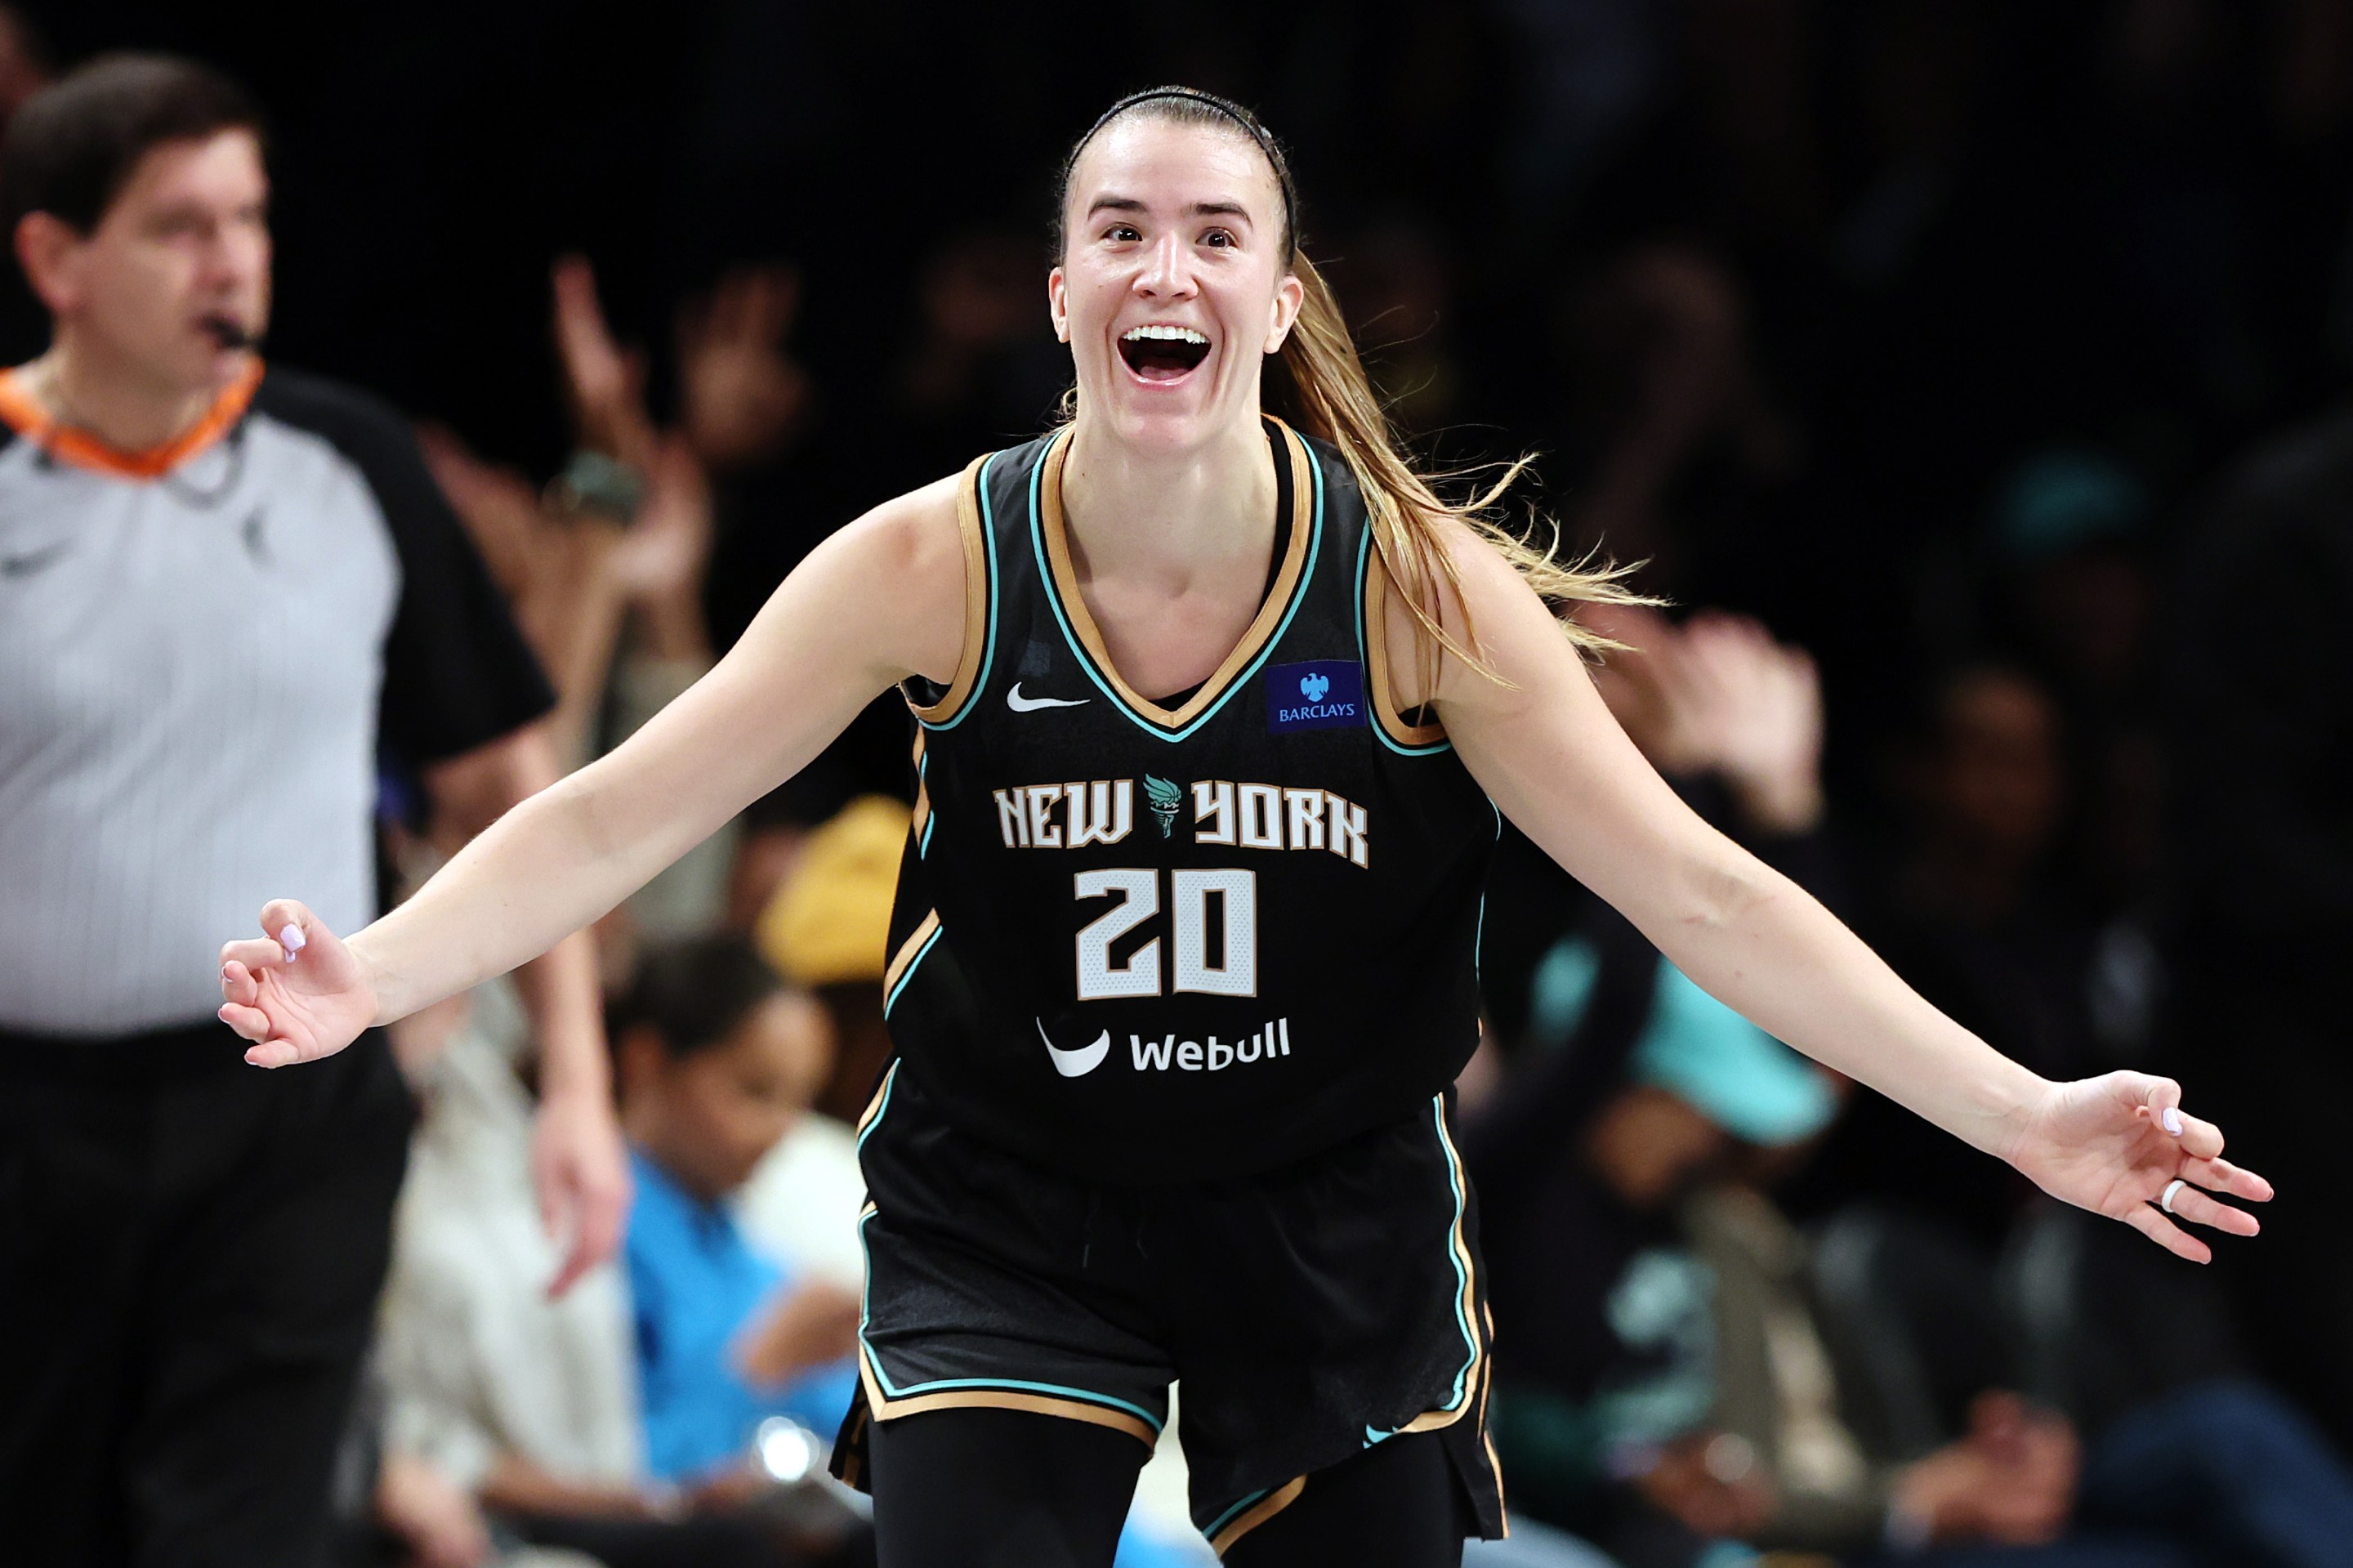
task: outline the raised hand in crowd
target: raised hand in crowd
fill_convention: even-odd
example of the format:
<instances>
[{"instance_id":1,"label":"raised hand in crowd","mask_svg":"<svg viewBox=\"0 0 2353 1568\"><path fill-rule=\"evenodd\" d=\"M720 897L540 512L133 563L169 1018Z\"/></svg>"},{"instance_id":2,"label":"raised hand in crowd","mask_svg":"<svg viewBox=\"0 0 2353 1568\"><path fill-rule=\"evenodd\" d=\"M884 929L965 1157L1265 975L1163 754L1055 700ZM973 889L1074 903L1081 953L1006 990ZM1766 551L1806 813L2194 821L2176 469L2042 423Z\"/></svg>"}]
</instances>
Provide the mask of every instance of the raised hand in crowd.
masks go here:
<instances>
[{"instance_id":1,"label":"raised hand in crowd","mask_svg":"<svg viewBox=\"0 0 2353 1568\"><path fill-rule=\"evenodd\" d=\"M1654 609L1641 606L1588 606L1580 609L1580 621L1626 645L1596 672L1595 679L1614 715L1652 764L1670 777L1714 773L1730 789L1752 828L1767 833L1802 833L1818 824L1823 809L1819 770L1824 726L1820 680L1813 660L1805 651L1777 642L1761 622L1720 611L1703 612L1680 628Z\"/></svg>"},{"instance_id":2,"label":"raised hand in crowd","mask_svg":"<svg viewBox=\"0 0 2353 1568\"><path fill-rule=\"evenodd\" d=\"M553 328L566 402L581 445L643 472L650 463L656 444L655 426L647 413L644 394L646 366L643 353L622 347L615 339L604 315L592 265L582 256L559 257L552 270Z\"/></svg>"},{"instance_id":3,"label":"raised hand in crowd","mask_svg":"<svg viewBox=\"0 0 2353 1568\"><path fill-rule=\"evenodd\" d=\"M810 401L809 377L786 351L786 338L797 313L801 286L798 272L787 265L767 264L739 267L724 274L709 294L681 306L677 321L681 428L695 454L716 472L738 471L774 456L781 450Z\"/></svg>"},{"instance_id":4,"label":"raised hand in crowd","mask_svg":"<svg viewBox=\"0 0 2353 1568\"><path fill-rule=\"evenodd\" d=\"M427 428L419 438L433 474L505 590L519 626L556 690L559 703L544 725L560 758L577 760L586 734L601 705L605 679L617 641L624 601L613 565L623 540L617 526L584 514L558 514L519 471L476 456L452 431Z\"/></svg>"}]
</instances>

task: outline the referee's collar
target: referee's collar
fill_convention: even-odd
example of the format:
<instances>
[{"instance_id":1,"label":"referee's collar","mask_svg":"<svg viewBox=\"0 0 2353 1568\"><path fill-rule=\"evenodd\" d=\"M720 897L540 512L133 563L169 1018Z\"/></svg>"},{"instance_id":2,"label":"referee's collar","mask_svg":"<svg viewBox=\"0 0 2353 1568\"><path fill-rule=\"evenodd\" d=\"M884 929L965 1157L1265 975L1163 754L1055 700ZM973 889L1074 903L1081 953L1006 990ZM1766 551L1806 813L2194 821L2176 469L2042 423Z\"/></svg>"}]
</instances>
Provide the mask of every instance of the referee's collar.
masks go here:
<instances>
[{"instance_id":1,"label":"referee's collar","mask_svg":"<svg viewBox=\"0 0 2353 1568\"><path fill-rule=\"evenodd\" d=\"M0 418L21 437L73 466L116 477L142 481L158 479L225 437L243 418L265 371L257 356L235 380L220 391L204 415L178 437L157 446L132 451L121 449L87 431L58 424L31 394L16 368L0 369Z\"/></svg>"}]
</instances>

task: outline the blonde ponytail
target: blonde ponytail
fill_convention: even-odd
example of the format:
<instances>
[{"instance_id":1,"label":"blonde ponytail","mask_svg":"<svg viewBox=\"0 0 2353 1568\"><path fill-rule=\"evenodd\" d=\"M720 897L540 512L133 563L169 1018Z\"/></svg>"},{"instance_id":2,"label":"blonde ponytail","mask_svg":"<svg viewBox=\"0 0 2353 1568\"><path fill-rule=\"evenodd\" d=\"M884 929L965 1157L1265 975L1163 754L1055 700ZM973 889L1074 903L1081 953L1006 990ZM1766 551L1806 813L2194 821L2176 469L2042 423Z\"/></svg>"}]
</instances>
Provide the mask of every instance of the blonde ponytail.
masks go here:
<instances>
[{"instance_id":1,"label":"blonde ponytail","mask_svg":"<svg viewBox=\"0 0 2353 1568\"><path fill-rule=\"evenodd\" d=\"M1358 355L1335 296L1304 253L1293 257L1293 270L1305 290L1301 312L1280 354L1292 385L1297 426L1341 450L1366 503L1376 551L1418 624L1417 665L1422 692L1434 692L1442 653L1449 652L1492 681L1502 679L1478 652L1476 632L1464 609L1461 640L1447 630L1440 620L1441 588L1460 604L1460 572L1440 542L1440 525L1449 518L1466 524L1508 559L1529 587L1556 608L1581 603L1651 603L1625 585L1626 568L1593 565L1591 556L1571 562L1561 559L1558 529L1541 551L1496 521L1493 508L1530 463L1527 456L1512 462L1484 490L1461 503L1447 503L1399 450L1388 419ZM1571 642L1588 652L1615 648L1616 643L1563 617L1561 626Z\"/></svg>"}]
</instances>

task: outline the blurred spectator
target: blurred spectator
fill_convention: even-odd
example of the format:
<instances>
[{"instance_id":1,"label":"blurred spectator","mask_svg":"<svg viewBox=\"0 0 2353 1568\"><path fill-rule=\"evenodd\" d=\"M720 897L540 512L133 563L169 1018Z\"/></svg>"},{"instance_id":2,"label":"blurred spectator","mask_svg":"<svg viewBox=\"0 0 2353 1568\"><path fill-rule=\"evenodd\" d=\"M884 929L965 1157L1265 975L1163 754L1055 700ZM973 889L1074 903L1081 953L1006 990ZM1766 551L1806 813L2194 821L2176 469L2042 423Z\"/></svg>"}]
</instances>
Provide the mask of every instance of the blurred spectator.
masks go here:
<instances>
[{"instance_id":1,"label":"blurred spectator","mask_svg":"<svg viewBox=\"0 0 2353 1568\"><path fill-rule=\"evenodd\" d=\"M659 1478L690 1481L741 1456L763 1415L784 1414L828 1434L848 1408L854 1373L849 1359L860 1310L857 1295L762 1256L749 1245L729 1204L760 1162L807 1107L831 1069L835 1045L827 1014L806 992L789 990L742 938L719 936L649 949L631 987L612 1009L624 1127L631 1140L640 1192L626 1240L649 1465Z\"/></svg>"},{"instance_id":2,"label":"blurred spectator","mask_svg":"<svg viewBox=\"0 0 2353 1568\"><path fill-rule=\"evenodd\" d=\"M1571 318L1578 394L1567 427L1590 451L1574 531L1577 544L1641 566L1636 579L1646 591L1750 606L1754 601L1731 596L1754 588L1740 581L1745 565L1764 550L1787 548L1787 540L1757 536L1760 506L1789 479L1797 460L1794 431L1768 398L1752 353L1746 291L1721 259L1690 244L1663 242L1632 248L1577 299Z\"/></svg>"},{"instance_id":3,"label":"blurred spectator","mask_svg":"<svg viewBox=\"0 0 2353 1568\"><path fill-rule=\"evenodd\" d=\"M2159 589L2152 560L2152 504L2147 483L2122 461L2086 448L2057 447L2032 453L2002 478L1989 519L1998 638L2014 641L2052 681L2070 731L2069 758L2080 798L2068 828L2074 842L2054 846L2093 914L2133 922L2130 940L2147 951L2149 939L2139 929L2149 917L2161 842L2164 788L2158 662L2151 657ZM2110 1039L2116 1048L2145 1046L2154 993L2140 998L2136 1037Z\"/></svg>"},{"instance_id":4,"label":"blurred spectator","mask_svg":"<svg viewBox=\"0 0 2353 1568\"><path fill-rule=\"evenodd\" d=\"M744 1471L723 1467L684 1488L656 1479L647 1463L628 1282L618 1267L597 1268L565 1297L550 1300L543 1286L554 1264L515 1157L527 1132L531 1098L511 1044L518 1028L510 994L483 987L432 1065L425 1114L401 1205L394 1266L383 1311L378 1351L388 1394L376 1513L436 1568L511 1558L458 1556L456 1546L479 1536L491 1551L517 1541L576 1547L609 1568L688 1563L766 1568L804 1559L777 1531L748 1512L760 1492Z\"/></svg>"},{"instance_id":5,"label":"blurred spectator","mask_svg":"<svg viewBox=\"0 0 2353 1568\"><path fill-rule=\"evenodd\" d=\"M1927 998L2004 1054L2049 1077L2084 1077L2118 1066L2094 1022L2110 969L2102 962L2107 933L2057 861L2073 789L2062 710L2047 686L2011 666L1982 662L1957 668L1930 690L1923 732L1899 771L1913 829L1872 933L1889 960ZM1791 1194L1799 1212L1818 1216L1864 1196L1907 1204L1997 1246L2032 1189L2006 1166L1960 1146L1947 1150L1922 1142L1913 1114L1864 1089L1817 1165Z\"/></svg>"},{"instance_id":6,"label":"blurred spectator","mask_svg":"<svg viewBox=\"0 0 2353 1568\"><path fill-rule=\"evenodd\" d=\"M546 728L567 767L617 745L711 668L713 655L702 602L712 538L712 498L697 444L687 433L659 431L642 400L641 376L606 323L592 269L580 258L564 258L553 268L554 330L578 446L559 480L540 493L515 470L478 458L453 431L429 427L422 434L427 461L487 560L557 690L557 705ZM668 868L599 927L608 973L628 972L628 939L681 936L704 928L722 913L736 832L730 826Z\"/></svg>"}]
</instances>

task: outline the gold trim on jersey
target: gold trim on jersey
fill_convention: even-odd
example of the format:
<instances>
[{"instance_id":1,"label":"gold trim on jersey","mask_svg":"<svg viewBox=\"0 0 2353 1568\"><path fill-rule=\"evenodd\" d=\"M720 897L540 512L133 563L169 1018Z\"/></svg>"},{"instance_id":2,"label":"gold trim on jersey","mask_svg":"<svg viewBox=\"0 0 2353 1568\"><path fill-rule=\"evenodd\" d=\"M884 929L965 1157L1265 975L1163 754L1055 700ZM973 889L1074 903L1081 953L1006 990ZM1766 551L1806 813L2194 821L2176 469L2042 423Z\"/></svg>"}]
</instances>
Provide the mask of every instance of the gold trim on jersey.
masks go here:
<instances>
[{"instance_id":1,"label":"gold trim on jersey","mask_svg":"<svg viewBox=\"0 0 2353 1568\"><path fill-rule=\"evenodd\" d=\"M891 1399L883 1395L871 1360L871 1352L860 1340L858 1368L868 1410L873 1421L887 1421L928 1411L956 1408L1000 1408L1065 1417L1121 1431L1137 1438L1149 1448L1156 1445L1156 1436L1144 1420L1129 1414L1083 1402L1008 1390L969 1389Z\"/></svg>"},{"instance_id":2,"label":"gold trim on jersey","mask_svg":"<svg viewBox=\"0 0 2353 1568\"><path fill-rule=\"evenodd\" d=\"M881 990L887 998L920 954L925 944L941 927L940 918L935 909L928 912L902 943L887 966Z\"/></svg>"},{"instance_id":3,"label":"gold trim on jersey","mask_svg":"<svg viewBox=\"0 0 2353 1568\"><path fill-rule=\"evenodd\" d=\"M1391 589L1388 571L1376 544L1365 573L1363 617L1366 647L1367 698L1376 721L1394 742L1407 746L1429 746L1447 739L1442 724L1408 725L1396 705L1391 685L1388 649L1387 601Z\"/></svg>"},{"instance_id":4,"label":"gold trim on jersey","mask_svg":"<svg viewBox=\"0 0 2353 1568\"><path fill-rule=\"evenodd\" d=\"M1176 710L1165 708L1136 693L1117 672L1082 593L1070 553L1061 499L1061 475L1072 440L1067 435L1055 442L1045 458L1039 500L1041 531L1048 558L1044 564L1070 627L1090 661L1121 702L1143 718L1166 728L1183 727L1214 704L1266 644L1303 587L1301 580L1314 527L1314 482L1302 439L1277 418L1288 454L1292 474L1293 514L1285 554L1258 614L1240 641L1196 694Z\"/></svg>"},{"instance_id":5,"label":"gold trim on jersey","mask_svg":"<svg viewBox=\"0 0 2353 1568\"><path fill-rule=\"evenodd\" d=\"M959 480L956 497L956 514L964 556L965 598L964 636L957 667L949 686L937 703L923 706L907 698L909 706L920 720L940 724L954 716L971 698L987 651L989 631L988 599L988 555L978 495L981 471L989 458L986 455L970 461Z\"/></svg>"},{"instance_id":6,"label":"gold trim on jersey","mask_svg":"<svg viewBox=\"0 0 2353 1568\"><path fill-rule=\"evenodd\" d=\"M923 765L925 751L925 731L919 726L914 733L912 753L917 785L911 818L911 832L920 853L926 827L932 815Z\"/></svg>"},{"instance_id":7,"label":"gold trim on jersey","mask_svg":"<svg viewBox=\"0 0 2353 1568\"><path fill-rule=\"evenodd\" d=\"M1308 1478L1303 1475L1273 1491L1223 1529L1210 1542L1213 1551L1221 1557L1242 1537L1282 1510L1295 1501L1304 1489Z\"/></svg>"},{"instance_id":8,"label":"gold trim on jersey","mask_svg":"<svg viewBox=\"0 0 2353 1568\"><path fill-rule=\"evenodd\" d=\"M852 1130L861 1138L887 1102L892 1083L900 1064L898 1059L894 1058L880 1082L868 1106L860 1117ZM861 1220L869 1213L876 1212L870 1202L860 1216Z\"/></svg>"}]
</instances>

